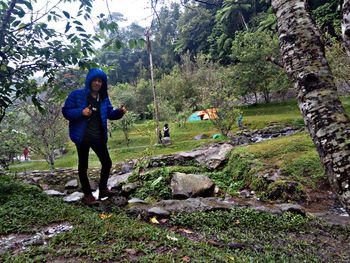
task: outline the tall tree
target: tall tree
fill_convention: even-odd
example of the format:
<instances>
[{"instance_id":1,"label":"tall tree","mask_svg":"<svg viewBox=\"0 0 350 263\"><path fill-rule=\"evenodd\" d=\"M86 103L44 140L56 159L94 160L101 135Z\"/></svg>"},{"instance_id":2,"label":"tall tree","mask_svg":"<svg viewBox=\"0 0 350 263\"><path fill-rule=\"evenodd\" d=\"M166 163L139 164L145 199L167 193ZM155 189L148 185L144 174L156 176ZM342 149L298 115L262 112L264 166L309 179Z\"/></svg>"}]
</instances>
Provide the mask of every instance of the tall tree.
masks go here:
<instances>
[{"instance_id":1,"label":"tall tree","mask_svg":"<svg viewBox=\"0 0 350 263\"><path fill-rule=\"evenodd\" d=\"M338 195L340 201L347 211L350 213L350 121L343 108L339 99L331 72L327 61L325 57L324 46L322 42L319 29L315 26L307 9L306 0L273 0L272 3L277 15L279 40L284 67L298 90L298 103L306 125L324 166L331 185L333 189Z\"/></svg>"}]
</instances>

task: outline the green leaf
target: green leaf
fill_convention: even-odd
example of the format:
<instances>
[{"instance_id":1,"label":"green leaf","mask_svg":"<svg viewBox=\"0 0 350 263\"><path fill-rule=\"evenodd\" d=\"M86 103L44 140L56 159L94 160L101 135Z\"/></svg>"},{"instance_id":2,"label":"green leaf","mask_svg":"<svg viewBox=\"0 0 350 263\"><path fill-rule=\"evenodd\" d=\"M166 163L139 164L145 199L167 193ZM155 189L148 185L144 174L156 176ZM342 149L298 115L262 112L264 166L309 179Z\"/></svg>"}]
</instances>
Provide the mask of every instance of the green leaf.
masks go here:
<instances>
[{"instance_id":1,"label":"green leaf","mask_svg":"<svg viewBox=\"0 0 350 263\"><path fill-rule=\"evenodd\" d=\"M66 34L68 32L71 27L70 24L70 23L69 21L66 25L65 32Z\"/></svg>"},{"instance_id":2,"label":"green leaf","mask_svg":"<svg viewBox=\"0 0 350 263\"><path fill-rule=\"evenodd\" d=\"M76 28L77 31L82 32L86 32L82 27L78 26Z\"/></svg>"},{"instance_id":3,"label":"green leaf","mask_svg":"<svg viewBox=\"0 0 350 263\"><path fill-rule=\"evenodd\" d=\"M154 180L150 186L153 188L154 187L164 178L161 176L160 176L155 180Z\"/></svg>"},{"instance_id":4,"label":"green leaf","mask_svg":"<svg viewBox=\"0 0 350 263\"><path fill-rule=\"evenodd\" d=\"M18 3L19 4L24 4L29 10L33 10L33 9L32 5L30 1L23 0L19 0Z\"/></svg>"},{"instance_id":5,"label":"green leaf","mask_svg":"<svg viewBox=\"0 0 350 263\"><path fill-rule=\"evenodd\" d=\"M134 39L130 39L128 42L130 48L132 49L136 47L137 45L137 41Z\"/></svg>"},{"instance_id":6,"label":"green leaf","mask_svg":"<svg viewBox=\"0 0 350 263\"><path fill-rule=\"evenodd\" d=\"M64 16L68 19L70 18L70 14L68 12L64 11L63 12Z\"/></svg>"}]
</instances>

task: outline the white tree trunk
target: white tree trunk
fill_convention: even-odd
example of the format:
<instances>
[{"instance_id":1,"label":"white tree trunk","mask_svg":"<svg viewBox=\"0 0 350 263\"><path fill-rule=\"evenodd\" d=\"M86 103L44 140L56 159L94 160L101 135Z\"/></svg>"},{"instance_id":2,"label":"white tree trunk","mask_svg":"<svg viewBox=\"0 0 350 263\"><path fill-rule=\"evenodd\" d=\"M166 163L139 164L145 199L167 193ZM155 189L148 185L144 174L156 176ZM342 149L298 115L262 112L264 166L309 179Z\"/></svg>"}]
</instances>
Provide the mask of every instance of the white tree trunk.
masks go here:
<instances>
[{"instance_id":1,"label":"white tree trunk","mask_svg":"<svg viewBox=\"0 0 350 263\"><path fill-rule=\"evenodd\" d=\"M337 93L332 74L325 56L324 49L324 44L322 43L319 31L313 23L304 0L273 0L272 4L277 16L280 48L284 66L289 76L292 80L298 91L298 103L306 125L319 154L330 182L333 189L338 195L340 201L347 211L350 212L350 191L349 187L350 181L350 124L349 119L342 106Z\"/></svg>"},{"instance_id":2,"label":"white tree trunk","mask_svg":"<svg viewBox=\"0 0 350 263\"><path fill-rule=\"evenodd\" d=\"M341 26L344 45L346 49L347 54L350 58L350 0L344 0L343 5L343 17Z\"/></svg>"}]
</instances>

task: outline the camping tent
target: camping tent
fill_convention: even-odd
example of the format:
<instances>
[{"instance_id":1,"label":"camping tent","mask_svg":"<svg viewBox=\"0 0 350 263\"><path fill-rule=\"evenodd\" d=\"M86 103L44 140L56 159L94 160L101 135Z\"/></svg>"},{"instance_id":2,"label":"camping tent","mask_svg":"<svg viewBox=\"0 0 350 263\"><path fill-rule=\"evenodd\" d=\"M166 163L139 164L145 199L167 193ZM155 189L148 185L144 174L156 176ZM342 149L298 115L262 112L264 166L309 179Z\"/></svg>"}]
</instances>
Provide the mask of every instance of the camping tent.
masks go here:
<instances>
[{"instance_id":1,"label":"camping tent","mask_svg":"<svg viewBox=\"0 0 350 263\"><path fill-rule=\"evenodd\" d=\"M189 122L197 121L202 120L216 119L218 116L217 117L217 112L216 108L212 108L210 109L203 110L201 111L197 111L191 114L189 118L188 119Z\"/></svg>"}]
</instances>

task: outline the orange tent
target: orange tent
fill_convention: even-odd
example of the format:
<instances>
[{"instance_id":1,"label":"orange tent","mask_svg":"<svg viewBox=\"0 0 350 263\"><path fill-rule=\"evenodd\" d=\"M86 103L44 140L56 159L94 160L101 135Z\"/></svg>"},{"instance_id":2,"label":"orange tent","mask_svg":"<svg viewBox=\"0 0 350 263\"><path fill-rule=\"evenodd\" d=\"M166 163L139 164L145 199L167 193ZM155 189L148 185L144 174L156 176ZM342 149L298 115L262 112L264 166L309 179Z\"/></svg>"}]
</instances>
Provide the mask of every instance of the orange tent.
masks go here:
<instances>
[{"instance_id":1,"label":"orange tent","mask_svg":"<svg viewBox=\"0 0 350 263\"><path fill-rule=\"evenodd\" d=\"M201 120L215 119L218 118L217 113L217 109L215 108L210 108L212 109L201 110L203 111L198 111L197 115L200 116Z\"/></svg>"}]
</instances>

